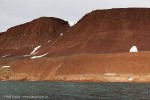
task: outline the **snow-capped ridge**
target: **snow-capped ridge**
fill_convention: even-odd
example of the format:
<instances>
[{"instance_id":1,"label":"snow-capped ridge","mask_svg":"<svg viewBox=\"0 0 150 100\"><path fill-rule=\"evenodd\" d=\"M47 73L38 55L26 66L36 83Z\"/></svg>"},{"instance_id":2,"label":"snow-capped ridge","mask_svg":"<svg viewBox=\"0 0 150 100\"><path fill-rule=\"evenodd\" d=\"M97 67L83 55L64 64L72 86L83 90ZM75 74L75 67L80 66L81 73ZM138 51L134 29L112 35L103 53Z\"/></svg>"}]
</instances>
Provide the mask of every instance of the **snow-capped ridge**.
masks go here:
<instances>
[{"instance_id":1,"label":"snow-capped ridge","mask_svg":"<svg viewBox=\"0 0 150 100\"><path fill-rule=\"evenodd\" d=\"M69 25L72 26L73 26L78 22L76 21L69 21Z\"/></svg>"}]
</instances>

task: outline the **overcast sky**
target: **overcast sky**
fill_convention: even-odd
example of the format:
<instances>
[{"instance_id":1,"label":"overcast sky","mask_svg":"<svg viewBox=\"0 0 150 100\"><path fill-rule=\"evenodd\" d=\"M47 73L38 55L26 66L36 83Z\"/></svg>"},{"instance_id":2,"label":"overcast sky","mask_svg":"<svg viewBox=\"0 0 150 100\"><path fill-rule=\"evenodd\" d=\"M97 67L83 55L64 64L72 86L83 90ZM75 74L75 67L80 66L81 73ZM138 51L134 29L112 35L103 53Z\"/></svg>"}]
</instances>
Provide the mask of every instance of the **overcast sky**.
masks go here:
<instances>
[{"instance_id":1,"label":"overcast sky","mask_svg":"<svg viewBox=\"0 0 150 100\"><path fill-rule=\"evenodd\" d=\"M9 28L13 26L27 22L39 17L43 16L52 17L56 17L61 18L67 21L76 21L78 20L87 13L93 11L91 10L102 9L118 8L137 7L150 7L150 0L0 0L0 32L5 31Z\"/></svg>"}]
</instances>

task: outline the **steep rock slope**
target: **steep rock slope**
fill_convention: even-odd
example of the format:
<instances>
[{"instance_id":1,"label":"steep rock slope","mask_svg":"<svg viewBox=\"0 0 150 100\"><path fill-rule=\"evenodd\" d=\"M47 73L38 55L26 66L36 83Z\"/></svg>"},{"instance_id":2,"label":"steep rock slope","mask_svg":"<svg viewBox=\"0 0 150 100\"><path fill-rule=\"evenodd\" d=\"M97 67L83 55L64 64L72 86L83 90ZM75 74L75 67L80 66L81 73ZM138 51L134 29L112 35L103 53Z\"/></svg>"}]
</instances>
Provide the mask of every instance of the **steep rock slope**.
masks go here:
<instances>
[{"instance_id":1,"label":"steep rock slope","mask_svg":"<svg viewBox=\"0 0 150 100\"><path fill-rule=\"evenodd\" d=\"M137 46L138 50L141 51L149 51L150 49L150 20L150 9L148 8L127 8L123 9L117 9L101 10L91 11L93 12L87 14L74 26L62 37L54 44L52 44L49 46L45 47L45 50L43 47L43 52L46 52L47 49L50 53L49 55L51 56L70 55L74 54L93 53L112 53L125 52L129 52L129 50L133 45Z\"/></svg>"},{"instance_id":2,"label":"steep rock slope","mask_svg":"<svg viewBox=\"0 0 150 100\"><path fill-rule=\"evenodd\" d=\"M7 31L0 34L0 49L1 53L0 55L4 54L5 51L5 55L6 54L14 52L17 56L17 53L23 53L27 51L31 52L32 49L37 46L47 42L48 41L56 39L61 33L67 31L70 27L67 21L65 21L61 19L50 17L43 17L39 18L27 23L13 27L7 30ZM6 52L7 50L7 53Z\"/></svg>"}]
</instances>

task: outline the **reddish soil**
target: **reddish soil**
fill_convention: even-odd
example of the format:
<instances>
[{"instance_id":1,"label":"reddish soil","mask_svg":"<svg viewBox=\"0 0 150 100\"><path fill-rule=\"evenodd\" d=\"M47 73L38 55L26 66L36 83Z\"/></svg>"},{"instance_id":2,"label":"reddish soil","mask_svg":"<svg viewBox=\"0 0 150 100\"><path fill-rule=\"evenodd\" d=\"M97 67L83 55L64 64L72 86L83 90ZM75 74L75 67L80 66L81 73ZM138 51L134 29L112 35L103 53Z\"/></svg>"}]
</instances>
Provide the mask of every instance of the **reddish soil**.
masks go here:
<instances>
[{"instance_id":1,"label":"reddish soil","mask_svg":"<svg viewBox=\"0 0 150 100\"><path fill-rule=\"evenodd\" d=\"M136 81L144 80L143 81L145 82L150 81L150 74L149 76L150 68L149 69L150 64L149 61L150 57L150 53L148 52L140 52L138 53L126 53L106 54L89 54L72 56L60 57L48 57L37 59L22 59L18 60L12 59L4 59L0 61L0 65L8 65L10 66L11 74L9 74L9 80L60 80L64 79L64 82L66 78L66 80L71 81L71 77L73 81L77 80L78 81L83 81L91 79L92 82L93 81L105 81L110 80L115 77L117 78L116 81L120 79L121 79L120 81L128 81L128 76L130 76L135 77ZM81 76L81 78L75 78L78 77ZM105 78L105 80L101 79ZM94 80L92 80L93 77ZM109 75L104 75L107 74ZM6 78L1 78L4 79ZM120 78L125 78L123 79Z\"/></svg>"}]
</instances>

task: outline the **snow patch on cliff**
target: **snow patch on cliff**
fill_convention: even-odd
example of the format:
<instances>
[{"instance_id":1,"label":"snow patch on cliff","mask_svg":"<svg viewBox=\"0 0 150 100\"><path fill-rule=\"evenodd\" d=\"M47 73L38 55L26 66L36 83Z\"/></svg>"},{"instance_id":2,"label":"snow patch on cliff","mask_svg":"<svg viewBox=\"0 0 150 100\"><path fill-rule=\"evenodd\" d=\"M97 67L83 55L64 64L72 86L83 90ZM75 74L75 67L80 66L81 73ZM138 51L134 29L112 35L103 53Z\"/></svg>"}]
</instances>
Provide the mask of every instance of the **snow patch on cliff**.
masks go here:
<instances>
[{"instance_id":1,"label":"snow patch on cliff","mask_svg":"<svg viewBox=\"0 0 150 100\"><path fill-rule=\"evenodd\" d=\"M35 47L33 51L32 51L30 55L33 55L37 53L36 51L42 46L38 46L36 47Z\"/></svg>"},{"instance_id":2,"label":"snow patch on cliff","mask_svg":"<svg viewBox=\"0 0 150 100\"><path fill-rule=\"evenodd\" d=\"M48 42L48 43L52 41L50 40L46 42Z\"/></svg>"},{"instance_id":3,"label":"snow patch on cliff","mask_svg":"<svg viewBox=\"0 0 150 100\"><path fill-rule=\"evenodd\" d=\"M1 57L0 58L4 58L10 56L12 54L8 54L6 55L5 55Z\"/></svg>"},{"instance_id":4,"label":"snow patch on cliff","mask_svg":"<svg viewBox=\"0 0 150 100\"><path fill-rule=\"evenodd\" d=\"M46 53L42 55L36 56L31 57L31 59L34 59L43 57L47 55L49 53Z\"/></svg>"},{"instance_id":5,"label":"snow patch on cliff","mask_svg":"<svg viewBox=\"0 0 150 100\"><path fill-rule=\"evenodd\" d=\"M138 52L138 50L136 46L132 46L130 50L130 52Z\"/></svg>"},{"instance_id":6,"label":"snow patch on cliff","mask_svg":"<svg viewBox=\"0 0 150 100\"><path fill-rule=\"evenodd\" d=\"M63 33L61 33L60 36L63 36Z\"/></svg>"},{"instance_id":7,"label":"snow patch on cliff","mask_svg":"<svg viewBox=\"0 0 150 100\"><path fill-rule=\"evenodd\" d=\"M69 25L72 26L73 26L78 22L76 21L69 21Z\"/></svg>"}]
</instances>

